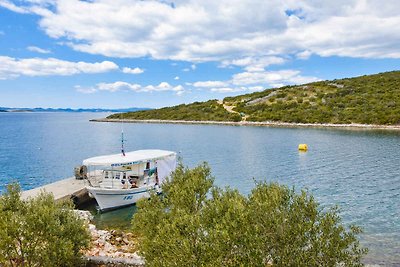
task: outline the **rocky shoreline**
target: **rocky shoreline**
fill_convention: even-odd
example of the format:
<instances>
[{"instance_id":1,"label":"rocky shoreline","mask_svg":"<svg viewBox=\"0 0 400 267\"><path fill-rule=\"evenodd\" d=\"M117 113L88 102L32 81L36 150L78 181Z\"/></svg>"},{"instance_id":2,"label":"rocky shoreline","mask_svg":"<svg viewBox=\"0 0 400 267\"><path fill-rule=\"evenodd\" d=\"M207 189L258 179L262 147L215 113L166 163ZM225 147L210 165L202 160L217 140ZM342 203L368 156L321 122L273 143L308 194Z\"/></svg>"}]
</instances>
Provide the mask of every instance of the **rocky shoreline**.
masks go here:
<instances>
[{"instance_id":1,"label":"rocky shoreline","mask_svg":"<svg viewBox=\"0 0 400 267\"><path fill-rule=\"evenodd\" d=\"M113 122L136 123L154 123L177 124L195 124L218 125L245 126L252 126L275 127L300 128L326 128L347 129L352 130L357 129L364 130L400 130L400 125L385 125L363 124L347 124L315 123L296 123L280 122L270 121L260 122L242 121L238 122L220 121L195 121L173 120L148 120L126 119L111 119L104 118L100 119L93 119L89 121L96 122Z\"/></svg>"},{"instance_id":2,"label":"rocky shoreline","mask_svg":"<svg viewBox=\"0 0 400 267\"><path fill-rule=\"evenodd\" d=\"M87 266L144 266L145 264L144 259L138 255L136 247L137 243L137 240L133 234L128 232L124 232L120 230L103 230L97 229L95 225L91 223L93 216L89 211L77 210L73 210L78 216L85 221L91 236L90 246L88 250L84 251L84 255Z\"/></svg>"}]
</instances>

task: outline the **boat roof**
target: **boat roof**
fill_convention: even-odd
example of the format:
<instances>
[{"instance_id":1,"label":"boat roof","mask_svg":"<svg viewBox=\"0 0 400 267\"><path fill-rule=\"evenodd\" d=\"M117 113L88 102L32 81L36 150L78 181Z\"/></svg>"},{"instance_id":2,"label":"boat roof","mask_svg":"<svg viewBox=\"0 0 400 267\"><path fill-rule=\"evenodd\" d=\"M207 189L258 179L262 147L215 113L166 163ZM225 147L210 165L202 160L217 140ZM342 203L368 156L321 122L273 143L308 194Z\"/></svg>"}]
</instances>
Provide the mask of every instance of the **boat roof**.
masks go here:
<instances>
[{"instance_id":1,"label":"boat roof","mask_svg":"<svg viewBox=\"0 0 400 267\"><path fill-rule=\"evenodd\" d=\"M107 155L95 157L90 158L83 160L83 165L100 166L107 166L114 167L119 166L132 165L151 160L155 160L160 159L171 156L175 156L177 152L162 150L149 149L147 150L139 150L125 153L125 156L122 155L122 153L118 154Z\"/></svg>"}]
</instances>

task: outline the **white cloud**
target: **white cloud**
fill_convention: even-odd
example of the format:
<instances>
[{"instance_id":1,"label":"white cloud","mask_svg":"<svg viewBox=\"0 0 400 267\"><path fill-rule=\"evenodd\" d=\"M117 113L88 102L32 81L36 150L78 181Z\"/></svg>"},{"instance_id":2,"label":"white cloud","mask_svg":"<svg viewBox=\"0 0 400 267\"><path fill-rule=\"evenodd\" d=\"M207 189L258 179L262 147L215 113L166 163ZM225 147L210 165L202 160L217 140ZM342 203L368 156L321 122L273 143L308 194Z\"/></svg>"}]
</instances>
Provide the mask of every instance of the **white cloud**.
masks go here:
<instances>
[{"instance_id":1,"label":"white cloud","mask_svg":"<svg viewBox=\"0 0 400 267\"><path fill-rule=\"evenodd\" d=\"M173 90L171 90L177 92L177 94L182 94L184 91L184 87L182 85L178 85L178 86L173 87Z\"/></svg>"},{"instance_id":2,"label":"white cloud","mask_svg":"<svg viewBox=\"0 0 400 267\"><path fill-rule=\"evenodd\" d=\"M118 67L114 62L106 61L93 63L83 62L74 62L61 60L53 58L34 58L20 59L4 56L0 56L0 80L14 78L18 77L22 75L27 76L41 76L60 75L64 76L85 73L100 73L107 72L118 69Z\"/></svg>"},{"instance_id":3,"label":"white cloud","mask_svg":"<svg viewBox=\"0 0 400 267\"><path fill-rule=\"evenodd\" d=\"M133 68L133 69L128 67L124 67L122 70L123 73L132 74L140 74L144 72L144 70L138 67Z\"/></svg>"},{"instance_id":4,"label":"white cloud","mask_svg":"<svg viewBox=\"0 0 400 267\"><path fill-rule=\"evenodd\" d=\"M298 59L301 59L305 60L309 58L312 54L313 53L308 50L304 50L304 51L297 53L296 56Z\"/></svg>"},{"instance_id":5,"label":"white cloud","mask_svg":"<svg viewBox=\"0 0 400 267\"><path fill-rule=\"evenodd\" d=\"M144 86L139 84L120 81L110 83L99 83L94 87L85 88L78 85L74 87L78 92L85 93L92 93L100 91L105 91L112 92L123 91L146 92L158 92L169 91L174 92L178 95L181 95L184 91L184 87L181 85L173 86L166 82L162 82L157 85L150 85Z\"/></svg>"},{"instance_id":6,"label":"white cloud","mask_svg":"<svg viewBox=\"0 0 400 267\"><path fill-rule=\"evenodd\" d=\"M261 91L267 89L262 86L252 86L248 87L244 86L236 87L232 86L234 87L226 87L212 88L209 90L213 92L224 93L243 92L248 92Z\"/></svg>"},{"instance_id":7,"label":"white cloud","mask_svg":"<svg viewBox=\"0 0 400 267\"><path fill-rule=\"evenodd\" d=\"M180 78L181 77L177 76L173 79L175 80L179 80Z\"/></svg>"},{"instance_id":8,"label":"white cloud","mask_svg":"<svg viewBox=\"0 0 400 267\"><path fill-rule=\"evenodd\" d=\"M34 46L29 46L28 45L27 50L34 52L45 54L51 53L51 51L46 49L44 49Z\"/></svg>"},{"instance_id":9,"label":"white cloud","mask_svg":"<svg viewBox=\"0 0 400 267\"><path fill-rule=\"evenodd\" d=\"M263 90L267 88L276 87L281 87L285 85L302 84L316 81L320 80L316 77L308 76L301 75L299 71L293 70L281 70L277 71L261 71L247 72L249 71L238 73L233 75L231 79L227 81L200 81L189 84L195 87L206 88L213 92L226 93L236 92L255 91L259 91Z\"/></svg>"},{"instance_id":10,"label":"white cloud","mask_svg":"<svg viewBox=\"0 0 400 267\"><path fill-rule=\"evenodd\" d=\"M95 88L91 87L83 87L79 85L76 85L75 88L75 90L81 93L86 94L91 94L97 92L97 90Z\"/></svg>"},{"instance_id":11,"label":"white cloud","mask_svg":"<svg viewBox=\"0 0 400 267\"><path fill-rule=\"evenodd\" d=\"M228 93L244 91L246 91L242 89L244 88L236 88L227 87L223 87L219 88L212 88L209 90L213 92L224 93Z\"/></svg>"},{"instance_id":12,"label":"white cloud","mask_svg":"<svg viewBox=\"0 0 400 267\"><path fill-rule=\"evenodd\" d=\"M399 42L400 38L400 20L398 13L398 0L339 0L323 3L313 0L296 1L292 0L255 0L251 1L229 0L180 0L174 2L174 7L164 1L103 0L91 1L68 0L48 1L34 0L20 0L18 5L5 0L0 0L0 6L21 13L33 13L40 16L40 26L50 37L66 41L73 49L87 53L118 57L151 57L157 59L183 60L193 62L240 60L244 58L277 58L306 57L308 53L323 56L341 56L371 58L400 58ZM277 64L265 62L257 66L245 65L247 71L262 70L267 64Z\"/></svg>"},{"instance_id":13,"label":"white cloud","mask_svg":"<svg viewBox=\"0 0 400 267\"><path fill-rule=\"evenodd\" d=\"M255 71L264 71L266 67L270 66L271 65L281 64L285 63L286 60L284 58L275 56L269 56L259 57L253 56L255 57L245 57L237 59L231 60L223 60L220 66L223 67L237 66L244 67L245 70L254 72Z\"/></svg>"},{"instance_id":14,"label":"white cloud","mask_svg":"<svg viewBox=\"0 0 400 267\"><path fill-rule=\"evenodd\" d=\"M153 85L149 85L141 88L136 91L144 92L161 91L170 91L179 92L184 90L184 88L182 85L174 86L173 86L166 82L161 82L160 84L155 86Z\"/></svg>"},{"instance_id":15,"label":"white cloud","mask_svg":"<svg viewBox=\"0 0 400 267\"><path fill-rule=\"evenodd\" d=\"M222 81L199 81L192 84L194 85L192 86L197 87L203 87L207 88L218 87L222 87L227 86L227 83Z\"/></svg>"},{"instance_id":16,"label":"white cloud","mask_svg":"<svg viewBox=\"0 0 400 267\"><path fill-rule=\"evenodd\" d=\"M197 68L195 64L192 64L191 67L192 70L196 70L196 68Z\"/></svg>"},{"instance_id":17,"label":"white cloud","mask_svg":"<svg viewBox=\"0 0 400 267\"><path fill-rule=\"evenodd\" d=\"M278 71L251 72L244 72L232 75L231 83L235 85L255 85L262 84L266 85L279 84L300 84L312 82L319 80L315 77L309 77L300 75L300 71L292 70L280 70Z\"/></svg>"},{"instance_id":18,"label":"white cloud","mask_svg":"<svg viewBox=\"0 0 400 267\"><path fill-rule=\"evenodd\" d=\"M30 13L29 10L28 10L25 8L17 6L14 4L6 0L0 0L0 7L2 7L10 10L17 13L25 14Z\"/></svg>"},{"instance_id":19,"label":"white cloud","mask_svg":"<svg viewBox=\"0 0 400 267\"><path fill-rule=\"evenodd\" d=\"M96 89L100 91L105 91L114 92L122 90L130 90L134 91L140 88L141 88L141 86L137 84L131 84L126 82L118 81L117 82L111 83L100 83L96 85Z\"/></svg>"},{"instance_id":20,"label":"white cloud","mask_svg":"<svg viewBox=\"0 0 400 267\"><path fill-rule=\"evenodd\" d=\"M251 86L247 88L247 90L252 91L261 91L266 89L265 87L261 86ZM280 86L281 87L284 85Z\"/></svg>"}]
</instances>

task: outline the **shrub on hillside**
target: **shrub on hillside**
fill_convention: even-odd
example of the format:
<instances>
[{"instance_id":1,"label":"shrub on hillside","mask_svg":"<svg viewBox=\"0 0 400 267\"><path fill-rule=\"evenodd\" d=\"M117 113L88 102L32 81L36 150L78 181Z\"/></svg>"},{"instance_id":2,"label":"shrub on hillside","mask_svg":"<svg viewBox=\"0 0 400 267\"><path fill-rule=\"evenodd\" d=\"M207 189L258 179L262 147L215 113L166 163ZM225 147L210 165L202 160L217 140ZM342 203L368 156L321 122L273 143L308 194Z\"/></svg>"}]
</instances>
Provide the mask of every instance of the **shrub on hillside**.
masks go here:
<instances>
[{"instance_id":1,"label":"shrub on hillside","mask_svg":"<svg viewBox=\"0 0 400 267\"><path fill-rule=\"evenodd\" d=\"M89 243L89 234L82 220L77 217L71 210L72 203L56 203L52 195L47 193L42 193L35 198L23 202L20 198L20 188L16 185L9 185L8 190L0 199L0 266L78 266L81 264L82 256L81 250L87 247Z\"/></svg>"},{"instance_id":2,"label":"shrub on hillside","mask_svg":"<svg viewBox=\"0 0 400 267\"><path fill-rule=\"evenodd\" d=\"M148 200L143 200L138 203L138 211L132 219L133 229L140 237L139 248L149 266L263 266L272 264L274 266L361 266L361 257L367 251L360 247L356 236L361 230L357 227L353 226L348 230L341 224L341 220L335 209L323 213L313 197L303 191L298 194L286 187L276 184L259 183L248 196L244 196L234 189L221 189L214 186L209 167L205 164L192 169L184 168L181 164L172 176L172 181L168 181L163 187L164 195L160 197L153 196Z\"/></svg>"}]
</instances>

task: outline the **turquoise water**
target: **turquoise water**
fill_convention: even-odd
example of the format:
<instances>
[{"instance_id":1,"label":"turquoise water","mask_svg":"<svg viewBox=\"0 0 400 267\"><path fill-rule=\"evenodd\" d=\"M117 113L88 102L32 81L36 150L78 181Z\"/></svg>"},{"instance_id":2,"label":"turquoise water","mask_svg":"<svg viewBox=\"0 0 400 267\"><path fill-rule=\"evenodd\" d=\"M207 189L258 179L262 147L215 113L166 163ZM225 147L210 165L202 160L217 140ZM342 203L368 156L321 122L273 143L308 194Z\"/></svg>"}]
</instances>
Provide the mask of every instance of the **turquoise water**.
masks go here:
<instances>
[{"instance_id":1,"label":"turquoise water","mask_svg":"<svg viewBox=\"0 0 400 267\"><path fill-rule=\"evenodd\" d=\"M323 207L340 206L343 219L346 224L353 223L363 226L365 232L361 237L362 243L371 249L365 262L390 266L400 265L400 132L360 130L350 130L250 127L201 125L143 124L124 124L127 150L155 148L178 151L186 165L193 166L203 161L209 162L218 185L238 188L242 193L248 194L254 185L254 180L276 181L298 189L305 188L314 194ZM63 178L72 176L73 167L80 164L83 159L93 156L119 152L119 141L121 124L88 122L92 118L103 117L107 114L85 113L0 113L0 190L4 190L5 184L17 179L25 190ZM113 224L124 226L136 207L132 207L96 216L98 223L102 226ZM310 150L306 153L297 152L298 143L307 143Z\"/></svg>"}]
</instances>

